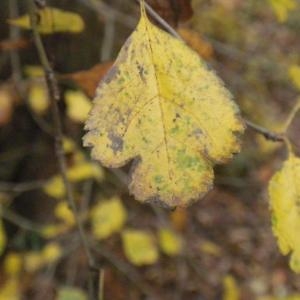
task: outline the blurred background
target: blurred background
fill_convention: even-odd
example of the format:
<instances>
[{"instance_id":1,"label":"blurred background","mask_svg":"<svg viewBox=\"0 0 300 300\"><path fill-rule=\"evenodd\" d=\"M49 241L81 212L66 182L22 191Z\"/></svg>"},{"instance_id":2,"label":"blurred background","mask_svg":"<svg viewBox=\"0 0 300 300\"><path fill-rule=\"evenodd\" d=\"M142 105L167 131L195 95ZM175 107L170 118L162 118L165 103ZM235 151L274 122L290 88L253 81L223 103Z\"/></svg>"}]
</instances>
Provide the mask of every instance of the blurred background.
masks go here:
<instances>
[{"instance_id":1,"label":"blurred background","mask_svg":"<svg viewBox=\"0 0 300 300\"><path fill-rule=\"evenodd\" d=\"M249 129L243 138L243 149L229 164L215 167L216 175L214 189L189 208L170 211L153 206L140 204L129 195L127 185L130 165L118 170L109 170L90 160L89 151L82 147L83 125L98 83L110 67L127 38L136 26L139 16L139 7L135 1L107 0L48 0L39 2L44 14L40 18L40 30L49 59L58 79L62 99L59 104L64 134L63 144L68 166L67 174L74 189L79 218L83 224L90 248L99 268L97 275L103 294L98 299L178 299L200 300L204 299L247 300L300 299L300 278L289 269L288 258L281 255L272 232L267 192L268 181L288 154L282 144L269 141ZM88 261L81 243L73 214L69 209L55 154L53 125L47 88L28 22L28 11L26 1L16 0L0 0L0 286L0 300L29 299L88 299ZM153 9L178 31L184 40L208 62L225 82L246 118L271 130L279 130L299 97L300 81L300 3L296 0L147 0ZM289 135L297 153L300 145L300 122L298 117L290 126Z\"/></svg>"}]
</instances>

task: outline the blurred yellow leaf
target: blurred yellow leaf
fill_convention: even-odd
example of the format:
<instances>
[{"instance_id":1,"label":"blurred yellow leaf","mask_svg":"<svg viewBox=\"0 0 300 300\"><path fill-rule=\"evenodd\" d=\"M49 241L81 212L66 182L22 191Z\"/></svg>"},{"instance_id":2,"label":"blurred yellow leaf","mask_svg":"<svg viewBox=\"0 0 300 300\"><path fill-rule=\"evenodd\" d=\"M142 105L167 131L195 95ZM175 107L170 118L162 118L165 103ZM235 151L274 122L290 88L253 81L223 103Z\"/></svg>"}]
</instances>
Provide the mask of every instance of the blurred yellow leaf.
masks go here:
<instances>
[{"instance_id":1,"label":"blurred yellow leaf","mask_svg":"<svg viewBox=\"0 0 300 300\"><path fill-rule=\"evenodd\" d=\"M94 178L100 181L103 177L103 171L98 165L93 162L82 162L82 163L75 165L68 169L68 170L67 174L70 181L75 182L82 181L90 178Z\"/></svg>"},{"instance_id":2,"label":"blurred yellow leaf","mask_svg":"<svg viewBox=\"0 0 300 300\"><path fill-rule=\"evenodd\" d=\"M28 77L32 78L39 77L44 77L45 75L44 69L41 66L37 65L26 65L24 68L24 74Z\"/></svg>"},{"instance_id":3,"label":"blurred yellow leaf","mask_svg":"<svg viewBox=\"0 0 300 300\"><path fill-rule=\"evenodd\" d=\"M161 228L158 233L160 247L164 253L170 256L179 255L182 249L182 241L180 237L173 231L167 228Z\"/></svg>"},{"instance_id":4,"label":"blurred yellow leaf","mask_svg":"<svg viewBox=\"0 0 300 300\"><path fill-rule=\"evenodd\" d=\"M67 108L67 113L68 117L74 121L79 122L85 122L92 105L90 100L83 92L79 91L68 91L65 93L65 97Z\"/></svg>"},{"instance_id":5,"label":"blurred yellow leaf","mask_svg":"<svg viewBox=\"0 0 300 300\"><path fill-rule=\"evenodd\" d=\"M292 294L294 295L290 295L281 297L271 296L266 296L260 297L256 300L300 300L300 294Z\"/></svg>"},{"instance_id":6,"label":"blurred yellow leaf","mask_svg":"<svg viewBox=\"0 0 300 300\"><path fill-rule=\"evenodd\" d=\"M79 162L67 170L67 175L68 179L72 182L78 182L83 181L87 179L94 178L99 181L103 179L104 175L102 168L93 162L82 161L84 162ZM60 199L65 196L66 192L62 177L60 175L56 175L51 178L43 188L44 192L51 197Z\"/></svg>"},{"instance_id":7,"label":"blurred yellow leaf","mask_svg":"<svg viewBox=\"0 0 300 300\"><path fill-rule=\"evenodd\" d=\"M44 263L49 264L56 262L57 260L61 258L63 252L61 247L58 243L52 242L50 243L48 243L43 249L41 254L43 258Z\"/></svg>"},{"instance_id":8,"label":"blurred yellow leaf","mask_svg":"<svg viewBox=\"0 0 300 300\"><path fill-rule=\"evenodd\" d=\"M122 233L123 249L127 258L131 263L139 266L153 264L158 261L159 255L155 241L153 237L150 233L141 230L127 229Z\"/></svg>"},{"instance_id":9,"label":"blurred yellow leaf","mask_svg":"<svg viewBox=\"0 0 300 300\"><path fill-rule=\"evenodd\" d=\"M58 295L56 299L57 300L86 300L88 299L87 296L84 291L75 287L60 287L58 291Z\"/></svg>"},{"instance_id":10,"label":"blurred yellow leaf","mask_svg":"<svg viewBox=\"0 0 300 300\"><path fill-rule=\"evenodd\" d=\"M26 272L35 272L40 269L44 265L43 258L40 252L32 251L28 251L30 252L25 253L23 257L24 257L24 268Z\"/></svg>"},{"instance_id":11,"label":"blurred yellow leaf","mask_svg":"<svg viewBox=\"0 0 300 300\"><path fill-rule=\"evenodd\" d=\"M6 246L7 240L6 233L4 227L3 222L0 218L0 257L4 251L4 250ZM1 210L1 205L0 208Z\"/></svg>"},{"instance_id":12,"label":"blurred yellow leaf","mask_svg":"<svg viewBox=\"0 0 300 300\"><path fill-rule=\"evenodd\" d=\"M204 253L216 256L220 256L221 254L221 250L219 246L214 243L210 241L202 241L200 245L199 244L200 251L202 251Z\"/></svg>"},{"instance_id":13,"label":"blurred yellow leaf","mask_svg":"<svg viewBox=\"0 0 300 300\"><path fill-rule=\"evenodd\" d=\"M50 104L48 96L48 92L45 84L37 83L35 83L30 86L28 94L28 102L33 111L37 113L38 114L44 114L47 110Z\"/></svg>"},{"instance_id":14,"label":"blurred yellow leaf","mask_svg":"<svg viewBox=\"0 0 300 300\"><path fill-rule=\"evenodd\" d=\"M21 271L23 262L22 259L21 255L17 253L11 252L6 255L4 262L4 270L7 275L11 277L15 277L19 275Z\"/></svg>"},{"instance_id":15,"label":"blurred yellow leaf","mask_svg":"<svg viewBox=\"0 0 300 300\"><path fill-rule=\"evenodd\" d=\"M228 275L223 278L223 290L224 288L223 300L239 300L240 298L240 291L237 285L236 281L233 276Z\"/></svg>"},{"instance_id":16,"label":"blurred yellow leaf","mask_svg":"<svg viewBox=\"0 0 300 300\"><path fill-rule=\"evenodd\" d=\"M19 283L17 279L15 278L10 278L1 286L0 287L0 300L20 300L21 298L21 294L19 288Z\"/></svg>"},{"instance_id":17,"label":"blurred yellow leaf","mask_svg":"<svg viewBox=\"0 0 300 300\"><path fill-rule=\"evenodd\" d=\"M126 210L121 201L118 197L114 197L108 200L104 200L100 201L97 205L92 208L91 213L91 219L92 231L95 237L99 239L103 239L106 238L122 229L125 223L127 218L127 214Z\"/></svg>"},{"instance_id":18,"label":"blurred yellow leaf","mask_svg":"<svg viewBox=\"0 0 300 300\"><path fill-rule=\"evenodd\" d=\"M70 228L67 224L63 223L64 224L51 224L44 226L41 232L41 234L44 238L48 239L56 237L67 232Z\"/></svg>"},{"instance_id":19,"label":"blurred yellow leaf","mask_svg":"<svg viewBox=\"0 0 300 300\"><path fill-rule=\"evenodd\" d=\"M295 87L300 90L300 66L298 65L293 65L291 66L290 66L288 71L289 75L290 78Z\"/></svg>"},{"instance_id":20,"label":"blurred yellow leaf","mask_svg":"<svg viewBox=\"0 0 300 300\"><path fill-rule=\"evenodd\" d=\"M62 176L57 175L52 177L43 188L44 192L48 195L54 198L63 198L65 195L65 189L63 181L61 177Z\"/></svg>"},{"instance_id":21,"label":"blurred yellow leaf","mask_svg":"<svg viewBox=\"0 0 300 300\"><path fill-rule=\"evenodd\" d=\"M300 159L292 154L290 154L288 159L284 163L282 168L271 178L269 185L270 204L272 212L272 226L273 232L276 237L281 252L284 255L291 253L290 266L293 271L300 273L300 212L299 208L300 190Z\"/></svg>"},{"instance_id":22,"label":"blurred yellow leaf","mask_svg":"<svg viewBox=\"0 0 300 300\"><path fill-rule=\"evenodd\" d=\"M54 213L57 218L63 221L66 225L71 226L73 226L75 223L75 218L73 213L68 206L67 202L66 201L62 201L58 203L55 208Z\"/></svg>"},{"instance_id":23,"label":"blurred yellow leaf","mask_svg":"<svg viewBox=\"0 0 300 300\"><path fill-rule=\"evenodd\" d=\"M93 147L92 157L108 167L119 167L127 164L129 160L135 159L130 190L139 201L151 201L171 207L178 206L186 206L205 194L211 187L214 176L212 166L216 163L225 162L240 150L239 135L245 130L239 115L239 111L231 96L215 73L209 70L197 53L192 50L181 41L176 39L152 24L146 15L143 1L141 1L141 18L137 27L122 49L113 67L98 88L94 104L86 124L87 133L84 138L84 145Z\"/></svg>"},{"instance_id":24,"label":"blurred yellow leaf","mask_svg":"<svg viewBox=\"0 0 300 300\"><path fill-rule=\"evenodd\" d=\"M287 20L289 12L295 10L297 6L297 4L296 0L269 0L269 2L279 22L284 22Z\"/></svg>"},{"instance_id":25,"label":"blurred yellow leaf","mask_svg":"<svg viewBox=\"0 0 300 300\"><path fill-rule=\"evenodd\" d=\"M38 23L38 29L41 34L50 34L58 32L63 32L78 33L83 31L85 26L83 20L80 15L75 13L62 10L57 8L51 7L46 7L38 11L39 16ZM12 25L17 26L24 29L31 29L30 19L29 15L24 15L18 18L9 20L8 19L8 23Z\"/></svg>"}]
</instances>

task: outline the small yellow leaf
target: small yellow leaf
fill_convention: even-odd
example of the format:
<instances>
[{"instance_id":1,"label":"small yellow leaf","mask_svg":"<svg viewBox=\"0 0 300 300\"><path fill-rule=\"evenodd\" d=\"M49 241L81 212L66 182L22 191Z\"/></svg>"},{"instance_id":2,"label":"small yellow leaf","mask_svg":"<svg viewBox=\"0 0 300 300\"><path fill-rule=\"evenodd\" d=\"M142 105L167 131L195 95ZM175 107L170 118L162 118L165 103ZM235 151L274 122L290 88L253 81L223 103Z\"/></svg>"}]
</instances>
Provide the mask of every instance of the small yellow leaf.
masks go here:
<instances>
[{"instance_id":1,"label":"small yellow leaf","mask_svg":"<svg viewBox=\"0 0 300 300\"><path fill-rule=\"evenodd\" d=\"M176 39L152 24L146 16L144 1L141 1L141 18L136 29L122 48L114 65L106 77L99 85L92 109L86 124L87 133L84 138L84 145L93 147L92 157L108 167L119 167L127 164L129 160L135 160L131 177L130 190L138 200L157 202L169 207L186 206L201 197L211 188L214 175L213 164L227 162L240 149L239 136L244 130L238 110L231 96L215 73L209 70L197 53L192 50L181 41Z\"/></svg>"},{"instance_id":2,"label":"small yellow leaf","mask_svg":"<svg viewBox=\"0 0 300 300\"><path fill-rule=\"evenodd\" d=\"M161 248L164 253L170 256L179 255L182 249L182 241L180 237L173 231L167 228L163 228L158 231L159 240L159 244Z\"/></svg>"},{"instance_id":3,"label":"small yellow leaf","mask_svg":"<svg viewBox=\"0 0 300 300\"><path fill-rule=\"evenodd\" d=\"M24 254L24 268L26 272L35 272L40 269L44 265L43 258L41 254L41 253L34 251L30 251Z\"/></svg>"},{"instance_id":4,"label":"small yellow leaf","mask_svg":"<svg viewBox=\"0 0 300 300\"><path fill-rule=\"evenodd\" d=\"M62 254L62 249L60 245L58 243L52 242L53 243L48 243L43 249L41 254L43 258L44 263L49 264L56 262L57 260L61 258Z\"/></svg>"},{"instance_id":5,"label":"small yellow leaf","mask_svg":"<svg viewBox=\"0 0 300 300\"><path fill-rule=\"evenodd\" d=\"M54 198L63 198L65 195L65 187L62 179L61 176L57 175L52 177L43 188L44 192L48 195Z\"/></svg>"},{"instance_id":6,"label":"small yellow leaf","mask_svg":"<svg viewBox=\"0 0 300 300\"><path fill-rule=\"evenodd\" d=\"M62 224L53 224L47 225L41 230L41 234L44 238L49 239L54 238L69 231L70 227L66 224L64 223Z\"/></svg>"},{"instance_id":7,"label":"small yellow leaf","mask_svg":"<svg viewBox=\"0 0 300 300\"><path fill-rule=\"evenodd\" d=\"M87 179L93 178L99 181L104 178L104 173L101 167L92 162L83 161L78 163L71 167L67 171L67 175L68 179L72 182L78 182L83 181ZM62 177L58 175L56 175L51 178L43 188L43 191L48 195L54 198L61 199L65 196L66 192Z\"/></svg>"},{"instance_id":8,"label":"small yellow leaf","mask_svg":"<svg viewBox=\"0 0 300 300\"><path fill-rule=\"evenodd\" d=\"M274 235L276 236L279 247L283 255L291 253L290 266L293 271L300 273L300 212L299 208L300 190L300 159L292 154L289 157L284 163L282 169L275 174L270 181L269 186L269 190L270 204L272 212L272 227Z\"/></svg>"},{"instance_id":9,"label":"small yellow leaf","mask_svg":"<svg viewBox=\"0 0 300 300\"><path fill-rule=\"evenodd\" d=\"M11 277L16 277L20 274L22 267L22 258L20 254L15 253L11 252L13 253L8 253L4 261L4 270L7 275Z\"/></svg>"},{"instance_id":10,"label":"small yellow leaf","mask_svg":"<svg viewBox=\"0 0 300 300\"><path fill-rule=\"evenodd\" d=\"M240 291L237 285L236 281L232 276L228 275L224 277L223 281L223 285L224 291L223 300L239 300L240 298Z\"/></svg>"},{"instance_id":11,"label":"small yellow leaf","mask_svg":"<svg viewBox=\"0 0 300 300\"><path fill-rule=\"evenodd\" d=\"M54 213L57 218L61 220L69 227L73 226L75 224L75 220L73 212L70 209L66 201L62 201L58 203L55 208Z\"/></svg>"},{"instance_id":12,"label":"small yellow leaf","mask_svg":"<svg viewBox=\"0 0 300 300\"><path fill-rule=\"evenodd\" d=\"M88 299L87 296L84 291L75 287L60 287L58 291L58 295L56 299L57 300L86 300Z\"/></svg>"},{"instance_id":13,"label":"small yellow leaf","mask_svg":"<svg viewBox=\"0 0 300 300\"><path fill-rule=\"evenodd\" d=\"M39 77L44 77L45 75L44 69L41 66L37 65L28 65L24 67L24 74L28 77L32 78Z\"/></svg>"},{"instance_id":14,"label":"small yellow leaf","mask_svg":"<svg viewBox=\"0 0 300 300\"><path fill-rule=\"evenodd\" d=\"M38 29L41 34L51 34L57 32L64 32L77 33L82 32L85 26L81 16L75 13L66 11L56 8L51 7L47 7L38 11L39 18L38 19ZM25 29L31 29L30 20L29 15L24 15L18 18L9 20L9 24Z\"/></svg>"},{"instance_id":15,"label":"small yellow leaf","mask_svg":"<svg viewBox=\"0 0 300 300\"><path fill-rule=\"evenodd\" d=\"M115 197L105 201L100 201L97 205L92 208L91 213L91 218L92 230L95 237L99 239L103 239L106 238L122 229L125 223L127 218L127 214L126 210L121 201L118 197Z\"/></svg>"},{"instance_id":16,"label":"small yellow leaf","mask_svg":"<svg viewBox=\"0 0 300 300\"><path fill-rule=\"evenodd\" d=\"M4 250L6 246L7 240L6 233L4 227L3 222L0 218L0 257L4 251ZM1 210L1 206L0 208Z\"/></svg>"},{"instance_id":17,"label":"small yellow leaf","mask_svg":"<svg viewBox=\"0 0 300 300\"><path fill-rule=\"evenodd\" d=\"M204 241L199 245L200 251L202 251L204 253L215 256L220 256L221 254L221 250L219 246L214 243L210 241Z\"/></svg>"},{"instance_id":18,"label":"small yellow leaf","mask_svg":"<svg viewBox=\"0 0 300 300\"><path fill-rule=\"evenodd\" d=\"M65 93L65 97L67 108L67 113L68 117L74 121L82 123L86 121L87 117L92 105L90 99L83 93L79 91L68 91Z\"/></svg>"},{"instance_id":19,"label":"small yellow leaf","mask_svg":"<svg viewBox=\"0 0 300 300\"><path fill-rule=\"evenodd\" d=\"M158 260L159 256L158 252L153 236L149 233L145 231L139 230L127 229L122 233L123 249L128 260L132 263L139 266L144 265L154 264Z\"/></svg>"},{"instance_id":20,"label":"small yellow leaf","mask_svg":"<svg viewBox=\"0 0 300 300\"><path fill-rule=\"evenodd\" d=\"M296 0L269 0L271 6L279 22L284 22L287 20L289 12L294 10L297 6Z\"/></svg>"},{"instance_id":21,"label":"small yellow leaf","mask_svg":"<svg viewBox=\"0 0 300 300\"><path fill-rule=\"evenodd\" d=\"M40 115L40 114L44 114L47 110L50 104L48 96L48 92L45 84L36 83L31 86L29 90L28 97L28 102L33 111Z\"/></svg>"},{"instance_id":22,"label":"small yellow leaf","mask_svg":"<svg viewBox=\"0 0 300 300\"><path fill-rule=\"evenodd\" d=\"M10 278L1 286L0 287L0 300L19 300L21 299L21 295L19 287L19 283L17 279L15 278Z\"/></svg>"},{"instance_id":23,"label":"small yellow leaf","mask_svg":"<svg viewBox=\"0 0 300 300\"><path fill-rule=\"evenodd\" d=\"M266 296L260 297L256 300L300 300L300 294L291 294L293 295L283 296L284 297Z\"/></svg>"},{"instance_id":24,"label":"small yellow leaf","mask_svg":"<svg viewBox=\"0 0 300 300\"><path fill-rule=\"evenodd\" d=\"M82 181L90 178L94 178L100 181L103 177L103 172L101 168L99 166L92 162L82 162L82 163L75 165L68 170L67 174L70 181L75 182Z\"/></svg>"},{"instance_id":25,"label":"small yellow leaf","mask_svg":"<svg viewBox=\"0 0 300 300\"><path fill-rule=\"evenodd\" d=\"M290 78L295 87L300 90L300 66L298 65L293 65L291 66L290 66L288 71L289 75Z\"/></svg>"}]
</instances>

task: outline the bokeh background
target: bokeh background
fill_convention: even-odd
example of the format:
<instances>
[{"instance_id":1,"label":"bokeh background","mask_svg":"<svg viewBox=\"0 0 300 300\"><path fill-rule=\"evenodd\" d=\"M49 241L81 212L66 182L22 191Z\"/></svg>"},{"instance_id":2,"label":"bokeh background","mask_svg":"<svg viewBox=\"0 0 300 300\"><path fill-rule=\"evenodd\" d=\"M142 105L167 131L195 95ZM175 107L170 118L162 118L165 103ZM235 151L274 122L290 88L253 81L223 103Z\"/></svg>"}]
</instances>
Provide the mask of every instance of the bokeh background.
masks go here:
<instances>
[{"instance_id":1,"label":"bokeh background","mask_svg":"<svg viewBox=\"0 0 300 300\"><path fill-rule=\"evenodd\" d=\"M64 149L68 164L68 176L74 189L77 206L93 254L99 267L98 277L104 295L101 299L183 299L200 300L204 299L245 300L300 299L300 278L289 269L288 258L281 255L272 232L267 190L268 182L287 155L285 146L269 141L247 128L241 153L225 166L216 166L215 188L191 207L170 211L154 206L141 204L128 194L127 185L130 166L115 170L105 169L90 160L89 151L82 147L83 126L97 84L107 71L127 38L134 29L139 17L139 8L134 0L106 0L47 0L44 5L77 14L86 26L79 32L53 32L42 37L53 68L58 78L62 99L59 104L64 134ZM26 0L0 0L0 256L0 300L29 299L87 299L89 270L86 256L80 241L73 214L68 208L54 148L53 125L43 73L30 31L10 25L8 20L27 14ZM300 3L296 0L148 0L150 4L221 77L239 105L244 117L273 131L279 130L299 97L300 83ZM296 117L288 133L298 155L300 144L300 121Z\"/></svg>"}]
</instances>

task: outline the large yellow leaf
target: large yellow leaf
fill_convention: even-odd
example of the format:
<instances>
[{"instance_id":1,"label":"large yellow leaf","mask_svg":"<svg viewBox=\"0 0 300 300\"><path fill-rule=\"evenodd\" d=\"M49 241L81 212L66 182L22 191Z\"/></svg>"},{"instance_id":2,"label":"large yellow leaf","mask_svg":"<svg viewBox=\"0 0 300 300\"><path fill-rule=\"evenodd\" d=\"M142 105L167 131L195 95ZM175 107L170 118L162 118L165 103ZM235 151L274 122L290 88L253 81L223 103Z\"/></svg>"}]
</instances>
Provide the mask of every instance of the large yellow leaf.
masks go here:
<instances>
[{"instance_id":1,"label":"large yellow leaf","mask_svg":"<svg viewBox=\"0 0 300 300\"><path fill-rule=\"evenodd\" d=\"M207 192L211 188L213 177L213 164L224 162L240 149L237 136L245 129L238 115L238 108L231 100L231 96L216 75L208 69L200 57L183 43L151 24L146 15L142 1L141 18L136 29L123 47L113 67L98 88L96 98L86 125L88 132L84 138L84 145L93 147L92 156L108 167L119 167L134 159L134 164L130 189L138 200L159 202L169 206L185 206Z\"/></svg>"},{"instance_id":2,"label":"large yellow leaf","mask_svg":"<svg viewBox=\"0 0 300 300\"><path fill-rule=\"evenodd\" d=\"M300 273L300 193L300 159L292 154L289 157L285 162L281 170L274 175L269 184L269 192L272 215L272 225L274 234L277 238L280 250L285 255L291 253L290 266L295 272Z\"/></svg>"},{"instance_id":3,"label":"large yellow leaf","mask_svg":"<svg viewBox=\"0 0 300 300\"><path fill-rule=\"evenodd\" d=\"M75 13L62 10L57 8L51 7L47 7L38 11L39 16L38 29L40 33L45 34L51 34L57 32L66 32L77 33L83 31L85 26L81 16ZM24 15L16 19L12 19L8 21L10 24L26 29L31 29L30 19L29 15Z\"/></svg>"}]
</instances>

